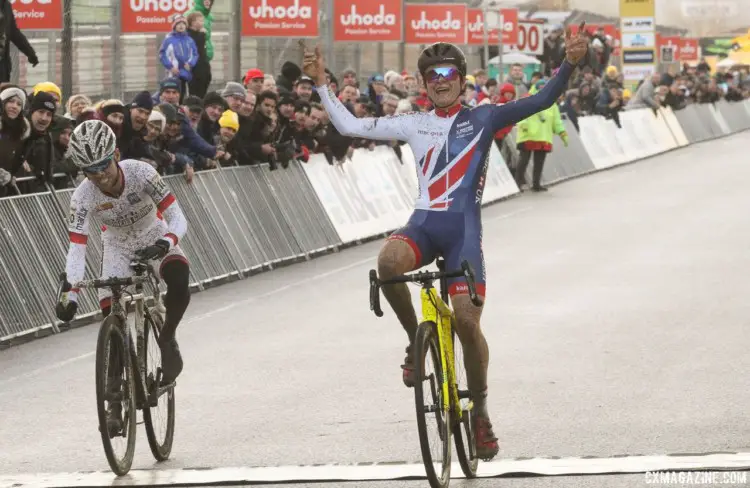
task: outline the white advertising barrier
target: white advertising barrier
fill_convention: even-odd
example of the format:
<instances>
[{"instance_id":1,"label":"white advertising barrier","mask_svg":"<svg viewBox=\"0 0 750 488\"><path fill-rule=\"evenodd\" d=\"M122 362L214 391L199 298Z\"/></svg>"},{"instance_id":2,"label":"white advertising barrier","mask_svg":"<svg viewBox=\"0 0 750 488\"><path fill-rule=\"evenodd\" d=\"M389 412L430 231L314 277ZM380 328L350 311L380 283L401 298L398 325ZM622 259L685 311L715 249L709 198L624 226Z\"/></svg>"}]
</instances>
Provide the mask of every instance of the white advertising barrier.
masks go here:
<instances>
[{"instance_id":1,"label":"white advertising barrier","mask_svg":"<svg viewBox=\"0 0 750 488\"><path fill-rule=\"evenodd\" d=\"M401 149L402 161L388 146L377 146L375 150L359 149L355 150L351 160L331 165L323 155L313 155L303 167L311 183L342 242L347 243L358 241L393 231L405 224L413 210L418 191L415 160L409 145L402 145ZM490 152L482 204L490 203L520 192L497 147L494 143Z\"/></svg>"},{"instance_id":2,"label":"white advertising barrier","mask_svg":"<svg viewBox=\"0 0 750 488\"><path fill-rule=\"evenodd\" d=\"M658 117L662 119L669 129L678 146L679 147L683 147L689 144L688 138L676 118L670 106L665 108L660 108Z\"/></svg>"}]
</instances>

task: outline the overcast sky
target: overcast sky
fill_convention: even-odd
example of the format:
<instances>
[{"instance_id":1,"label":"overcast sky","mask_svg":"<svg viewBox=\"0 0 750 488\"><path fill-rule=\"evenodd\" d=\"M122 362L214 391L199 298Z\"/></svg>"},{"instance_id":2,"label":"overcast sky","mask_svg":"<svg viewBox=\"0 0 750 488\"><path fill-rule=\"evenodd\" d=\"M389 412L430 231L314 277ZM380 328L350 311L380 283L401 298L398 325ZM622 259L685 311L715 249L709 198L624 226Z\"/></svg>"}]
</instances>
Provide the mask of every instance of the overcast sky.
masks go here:
<instances>
[{"instance_id":1,"label":"overcast sky","mask_svg":"<svg viewBox=\"0 0 750 488\"><path fill-rule=\"evenodd\" d=\"M719 31L728 30L746 26L750 27L750 0L656 0L657 23L692 29L698 35ZM619 0L570 0L572 8L592 11L606 15L615 16L619 15ZM686 7L688 11L688 16L684 16ZM701 6L706 10L700 10Z\"/></svg>"}]
</instances>

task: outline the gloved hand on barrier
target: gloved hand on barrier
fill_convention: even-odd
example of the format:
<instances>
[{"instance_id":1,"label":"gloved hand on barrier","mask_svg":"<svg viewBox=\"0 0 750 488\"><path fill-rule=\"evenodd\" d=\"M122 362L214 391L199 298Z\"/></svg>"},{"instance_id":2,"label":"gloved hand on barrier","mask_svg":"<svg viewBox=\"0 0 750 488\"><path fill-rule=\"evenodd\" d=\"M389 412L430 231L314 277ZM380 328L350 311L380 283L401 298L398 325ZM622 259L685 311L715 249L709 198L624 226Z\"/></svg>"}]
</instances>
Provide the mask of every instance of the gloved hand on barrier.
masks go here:
<instances>
[{"instance_id":1,"label":"gloved hand on barrier","mask_svg":"<svg viewBox=\"0 0 750 488\"><path fill-rule=\"evenodd\" d=\"M138 258L144 260L151 260L160 259L164 257L169 251L170 245L168 241L164 239L158 239L154 245L136 251L135 253Z\"/></svg>"}]
</instances>

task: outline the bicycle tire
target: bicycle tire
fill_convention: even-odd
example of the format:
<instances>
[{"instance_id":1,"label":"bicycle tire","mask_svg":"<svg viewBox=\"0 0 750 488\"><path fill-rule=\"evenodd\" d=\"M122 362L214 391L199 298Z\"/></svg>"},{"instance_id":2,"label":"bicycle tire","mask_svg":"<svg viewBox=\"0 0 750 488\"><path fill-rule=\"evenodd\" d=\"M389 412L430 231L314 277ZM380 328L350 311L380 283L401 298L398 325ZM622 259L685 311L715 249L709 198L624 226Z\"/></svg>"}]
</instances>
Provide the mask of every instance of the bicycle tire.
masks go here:
<instances>
[{"instance_id":1,"label":"bicycle tire","mask_svg":"<svg viewBox=\"0 0 750 488\"><path fill-rule=\"evenodd\" d=\"M136 403L135 372L133 364L125 346L125 337L122 326L122 318L116 315L109 315L102 323L97 341L95 374L97 405L99 428L106 457L110 467L117 476L123 476L129 472L134 458L136 439ZM123 392L127 395L127 403L123 405L124 430L126 434L127 446L124 456L120 460L114 451L107 424L107 409L105 405L107 398L107 373L106 368L109 361L109 348L114 345L120 348L120 356L125 363L123 380L124 384Z\"/></svg>"},{"instance_id":2,"label":"bicycle tire","mask_svg":"<svg viewBox=\"0 0 750 488\"><path fill-rule=\"evenodd\" d=\"M153 420L152 409L159 409L158 399L155 406L150 405L147 400L144 404L143 413L144 422L149 446L154 457L158 461L166 461L170 456L173 444L175 425L175 394L173 387L162 396L167 396L167 411L166 432L162 443L159 442ZM149 334L152 333L157 344L163 321L161 315L151 309L146 313L144 328L144 344L146 348L144 360L144 364L146 377L146 383L149 393L155 385L156 379L156 374L153 375L149 374L149 359L148 354Z\"/></svg>"},{"instance_id":3,"label":"bicycle tire","mask_svg":"<svg viewBox=\"0 0 750 488\"><path fill-rule=\"evenodd\" d=\"M447 488L450 482L451 460L451 422L450 409L445 409L442 404L442 382L444 377L435 322L427 321L419 325L414 343L415 375L416 380L414 386L416 413L421 450L427 477L432 488ZM425 360L428 353L434 365L436 378L428 394L438 407L437 411L442 417L442 421L437 422L441 434L442 450L440 475L438 476L430 450L430 440L428 434L428 426L425 409L425 394L423 377L425 379Z\"/></svg>"},{"instance_id":4,"label":"bicycle tire","mask_svg":"<svg viewBox=\"0 0 750 488\"><path fill-rule=\"evenodd\" d=\"M453 430L454 442L456 449L456 454L463 473L469 479L476 477L479 460L476 454L476 450L475 437L469 410L463 410L461 420L456 419L453 425ZM455 354L458 347L462 347L459 339L454 329L452 334L454 347L454 358L458 363L458 354ZM455 365L454 370L458 376L459 367ZM456 387L458 388L460 383L457 376L456 381ZM460 404L453 407L457 409L461 408Z\"/></svg>"}]
</instances>

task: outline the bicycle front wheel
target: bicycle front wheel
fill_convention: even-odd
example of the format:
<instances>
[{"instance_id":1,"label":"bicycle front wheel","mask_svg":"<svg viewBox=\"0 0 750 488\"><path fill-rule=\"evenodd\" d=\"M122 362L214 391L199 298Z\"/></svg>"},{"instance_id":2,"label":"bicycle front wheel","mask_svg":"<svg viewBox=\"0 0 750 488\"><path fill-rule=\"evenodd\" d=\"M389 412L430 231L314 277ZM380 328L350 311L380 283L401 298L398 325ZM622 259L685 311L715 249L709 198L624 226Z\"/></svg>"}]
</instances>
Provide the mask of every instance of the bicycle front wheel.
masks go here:
<instances>
[{"instance_id":1,"label":"bicycle front wheel","mask_svg":"<svg viewBox=\"0 0 750 488\"><path fill-rule=\"evenodd\" d=\"M455 410L461 410L460 419L456 413L453 427L453 432L457 458L464 474L468 478L475 478L479 460L476 453L475 435L471 419L470 399L462 345L454 329L452 333L455 365L456 386L459 396L459 404L454 406Z\"/></svg>"},{"instance_id":2,"label":"bicycle front wheel","mask_svg":"<svg viewBox=\"0 0 750 488\"><path fill-rule=\"evenodd\" d=\"M163 323L163 317L155 311L151 310L145 317L144 337L145 351L140 352L144 355L144 360L146 375L147 398L143 409L143 416L149 445L152 453L157 461L166 461L170 456L173 443L175 424L175 402L174 387L160 388L159 382L161 377L161 352L158 342Z\"/></svg>"},{"instance_id":3,"label":"bicycle front wheel","mask_svg":"<svg viewBox=\"0 0 750 488\"><path fill-rule=\"evenodd\" d=\"M423 460L429 482L432 488L447 488L450 482L451 460L451 422L450 409L445 407L444 392L445 375L443 370L436 326L434 322L423 322L418 328L414 345L415 375L416 380L414 387L418 429Z\"/></svg>"},{"instance_id":4,"label":"bicycle front wheel","mask_svg":"<svg viewBox=\"0 0 750 488\"><path fill-rule=\"evenodd\" d=\"M119 316L109 315L103 322L99 332L96 354L96 369L95 373L97 405L100 432L106 457L113 472L120 477L127 474L131 468L134 456L136 436L136 397L134 369L126 343L122 320Z\"/></svg>"}]
</instances>

